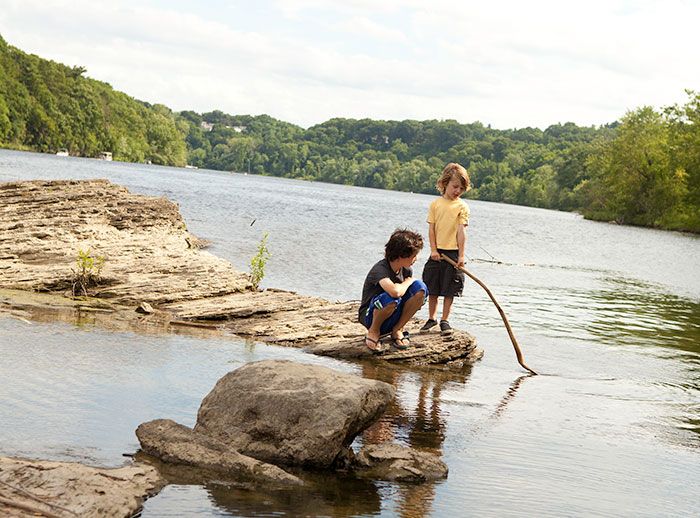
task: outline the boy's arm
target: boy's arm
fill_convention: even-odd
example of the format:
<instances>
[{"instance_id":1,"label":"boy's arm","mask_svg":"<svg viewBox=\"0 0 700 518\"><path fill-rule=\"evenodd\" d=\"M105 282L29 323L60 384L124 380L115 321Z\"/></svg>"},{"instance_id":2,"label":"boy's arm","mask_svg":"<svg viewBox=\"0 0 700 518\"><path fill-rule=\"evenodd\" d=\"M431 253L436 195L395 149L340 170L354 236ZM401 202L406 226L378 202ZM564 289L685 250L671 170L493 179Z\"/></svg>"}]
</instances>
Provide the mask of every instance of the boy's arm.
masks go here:
<instances>
[{"instance_id":1,"label":"boy's arm","mask_svg":"<svg viewBox=\"0 0 700 518\"><path fill-rule=\"evenodd\" d=\"M399 283L394 283L389 277L385 277L378 282L380 286L389 296L393 298L397 298L402 297L413 282L414 281L413 277L407 277L403 282Z\"/></svg>"},{"instance_id":2,"label":"boy's arm","mask_svg":"<svg viewBox=\"0 0 700 518\"><path fill-rule=\"evenodd\" d=\"M435 225L434 223L429 223L429 238L431 250L430 258L434 260L440 260L440 255L438 251L436 242Z\"/></svg>"},{"instance_id":3,"label":"boy's arm","mask_svg":"<svg viewBox=\"0 0 700 518\"><path fill-rule=\"evenodd\" d=\"M459 225L457 231L458 253L458 262L457 260L458 267L464 267L465 259L465 252L467 240L466 231L466 225Z\"/></svg>"}]
</instances>

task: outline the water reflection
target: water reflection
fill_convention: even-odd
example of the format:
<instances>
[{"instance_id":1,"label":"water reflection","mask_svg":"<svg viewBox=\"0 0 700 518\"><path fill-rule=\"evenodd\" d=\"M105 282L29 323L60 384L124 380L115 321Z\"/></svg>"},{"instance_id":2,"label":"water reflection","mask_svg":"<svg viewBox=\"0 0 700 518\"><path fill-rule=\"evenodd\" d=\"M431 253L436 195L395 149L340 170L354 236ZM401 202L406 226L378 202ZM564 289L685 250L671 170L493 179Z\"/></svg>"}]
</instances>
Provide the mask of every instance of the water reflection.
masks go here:
<instances>
[{"instance_id":1,"label":"water reflection","mask_svg":"<svg viewBox=\"0 0 700 518\"><path fill-rule=\"evenodd\" d=\"M212 504L225 516L324 516L345 517L362 515L367 516L378 514L381 509L382 496L374 482L336 473L294 472L305 481L305 487L283 489L257 488L249 483L233 480L221 474L213 474L196 468L163 463L142 453L136 457L155 466L168 483L166 490L147 502L144 507L143 516L186 516L188 507L200 512L202 496L195 488L203 488ZM172 506L170 494L175 489L179 492L177 505Z\"/></svg>"},{"instance_id":2,"label":"water reflection","mask_svg":"<svg viewBox=\"0 0 700 518\"><path fill-rule=\"evenodd\" d=\"M588 330L595 336L606 342L611 342L621 345L659 345L696 354L685 358L698 362L697 354L700 354L700 303L658 291L657 287L642 282L616 278L606 278L606 288L589 294L590 300L589 305L592 309L592 317Z\"/></svg>"},{"instance_id":3,"label":"water reflection","mask_svg":"<svg viewBox=\"0 0 700 518\"><path fill-rule=\"evenodd\" d=\"M396 389L397 395L391 403L382 417L362 434L362 443L367 444L377 444L385 442L394 442L401 443L416 449L430 452L442 458L447 419L441 407L441 395L447 384L466 385L471 373L471 366L455 371L432 369L409 370L398 366L369 363L362 365L362 376L391 384ZM399 484L394 495L397 515L406 518L421 518L432 515L436 489L440 482L428 482L421 484Z\"/></svg>"},{"instance_id":4,"label":"water reflection","mask_svg":"<svg viewBox=\"0 0 700 518\"><path fill-rule=\"evenodd\" d=\"M516 378L512 384L509 387L506 393L496 407L491 416L492 419L500 418L506 408L514 399L519 389L525 380L534 376L534 374L528 373Z\"/></svg>"}]
</instances>

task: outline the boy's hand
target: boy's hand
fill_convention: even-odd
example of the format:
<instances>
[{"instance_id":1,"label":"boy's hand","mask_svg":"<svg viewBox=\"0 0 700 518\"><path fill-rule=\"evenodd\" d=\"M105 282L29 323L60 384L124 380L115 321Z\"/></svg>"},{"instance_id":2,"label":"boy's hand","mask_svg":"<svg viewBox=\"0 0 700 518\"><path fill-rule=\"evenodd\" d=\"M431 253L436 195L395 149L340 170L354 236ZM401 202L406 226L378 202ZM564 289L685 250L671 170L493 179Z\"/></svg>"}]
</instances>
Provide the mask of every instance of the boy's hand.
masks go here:
<instances>
[{"instance_id":1,"label":"boy's hand","mask_svg":"<svg viewBox=\"0 0 700 518\"><path fill-rule=\"evenodd\" d=\"M465 260L463 257L459 257L457 263L458 268L464 268Z\"/></svg>"},{"instance_id":2,"label":"boy's hand","mask_svg":"<svg viewBox=\"0 0 700 518\"><path fill-rule=\"evenodd\" d=\"M436 251L431 251L431 253L430 258L433 260L440 260L440 253Z\"/></svg>"}]
</instances>

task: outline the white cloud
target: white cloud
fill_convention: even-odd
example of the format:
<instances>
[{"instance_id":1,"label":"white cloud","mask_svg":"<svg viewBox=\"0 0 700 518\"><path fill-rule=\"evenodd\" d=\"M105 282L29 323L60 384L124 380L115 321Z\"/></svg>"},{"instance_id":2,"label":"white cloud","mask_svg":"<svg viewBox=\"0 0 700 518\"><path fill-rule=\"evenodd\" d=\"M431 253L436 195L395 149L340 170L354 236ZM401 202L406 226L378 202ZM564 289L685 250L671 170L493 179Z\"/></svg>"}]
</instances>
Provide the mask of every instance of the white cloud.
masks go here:
<instances>
[{"instance_id":1,"label":"white cloud","mask_svg":"<svg viewBox=\"0 0 700 518\"><path fill-rule=\"evenodd\" d=\"M395 43L400 43L404 44L408 43L408 38L401 30L388 27L365 17L359 16L354 16L336 25L337 28L350 34L362 37L370 37L379 40L386 40Z\"/></svg>"},{"instance_id":2,"label":"white cloud","mask_svg":"<svg viewBox=\"0 0 700 518\"><path fill-rule=\"evenodd\" d=\"M301 0L220 4L202 2L185 11L157 1L89 2L85 0L6 0L0 14L0 33L11 45L66 64L87 66L89 76L103 80L134 97L182 109L205 111L219 109L232 113L263 113L306 126L338 116L402 119L452 118L465 122L477 120L499 127L540 126L570 120L584 125L608 123L641 104L661 106L684 100L684 88L700 89L700 69L694 65L699 36L694 25L700 17L700 5L680 0L661 1L517 2L384 1L354 0L340 2Z\"/></svg>"}]
</instances>

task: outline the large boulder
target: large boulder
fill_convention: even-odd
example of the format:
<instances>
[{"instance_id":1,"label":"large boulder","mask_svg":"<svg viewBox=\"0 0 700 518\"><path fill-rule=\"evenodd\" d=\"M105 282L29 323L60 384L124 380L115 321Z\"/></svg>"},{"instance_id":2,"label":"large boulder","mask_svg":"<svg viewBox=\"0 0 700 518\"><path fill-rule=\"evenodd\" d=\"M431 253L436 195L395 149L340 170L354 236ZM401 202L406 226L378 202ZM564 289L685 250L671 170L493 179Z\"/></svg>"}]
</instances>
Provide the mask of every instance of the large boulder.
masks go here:
<instances>
[{"instance_id":1,"label":"large boulder","mask_svg":"<svg viewBox=\"0 0 700 518\"><path fill-rule=\"evenodd\" d=\"M292 465L321 468L332 467L337 458L346 458L350 445L356 436L378 419L394 396L394 388L388 384L338 372L328 368L285 361L270 360L250 363L224 376L202 402L194 431L217 439L242 454L278 465Z\"/></svg>"},{"instance_id":2,"label":"large boulder","mask_svg":"<svg viewBox=\"0 0 700 518\"><path fill-rule=\"evenodd\" d=\"M143 451L165 462L198 467L222 473L258 484L278 486L303 485L302 480L276 466L248 457L228 448L225 444L213 438L195 432L190 428L167 419L160 419L140 424L136 432Z\"/></svg>"}]
</instances>

